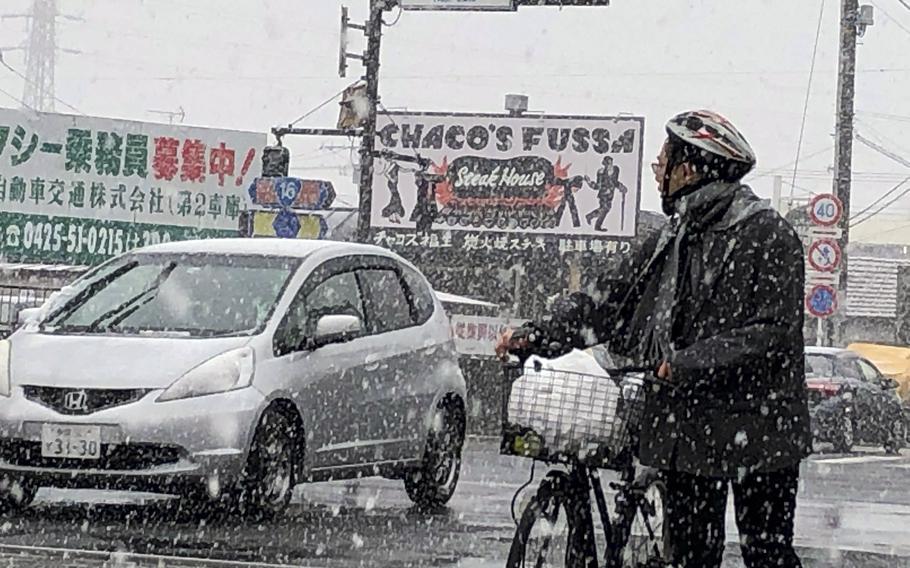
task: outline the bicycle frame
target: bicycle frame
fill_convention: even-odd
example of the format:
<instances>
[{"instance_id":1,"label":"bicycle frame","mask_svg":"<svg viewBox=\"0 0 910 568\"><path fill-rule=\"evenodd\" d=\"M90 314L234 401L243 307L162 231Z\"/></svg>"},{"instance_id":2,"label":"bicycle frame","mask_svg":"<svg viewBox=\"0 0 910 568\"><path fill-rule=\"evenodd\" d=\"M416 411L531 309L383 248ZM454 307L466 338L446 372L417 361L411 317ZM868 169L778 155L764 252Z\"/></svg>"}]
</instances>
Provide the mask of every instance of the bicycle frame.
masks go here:
<instances>
[{"instance_id":1,"label":"bicycle frame","mask_svg":"<svg viewBox=\"0 0 910 568\"><path fill-rule=\"evenodd\" d=\"M550 470L541 485L545 482L552 486L552 490L566 500L567 510L573 517L577 528L581 531L579 540L571 545L580 547L572 556L583 558L583 568L598 568L597 546L591 502L592 489L606 544L603 563L603 568L621 568L624 550L628 543L635 515L645 498L645 492L653 477L649 475L637 478L637 469L631 454L625 456L614 470L619 472L619 480L610 484L617 492L614 498L615 512L611 518L603 487L600 482L599 470L579 462L566 464L567 470ZM505 382L511 382L521 367L507 364L504 369ZM502 418L503 432L508 428L508 403L503 396ZM507 440L503 437L502 444L503 453L508 453ZM626 368L618 371L641 372L641 368ZM535 459L544 463L551 464L543 459Z\"/></svg>"}]
</instances>

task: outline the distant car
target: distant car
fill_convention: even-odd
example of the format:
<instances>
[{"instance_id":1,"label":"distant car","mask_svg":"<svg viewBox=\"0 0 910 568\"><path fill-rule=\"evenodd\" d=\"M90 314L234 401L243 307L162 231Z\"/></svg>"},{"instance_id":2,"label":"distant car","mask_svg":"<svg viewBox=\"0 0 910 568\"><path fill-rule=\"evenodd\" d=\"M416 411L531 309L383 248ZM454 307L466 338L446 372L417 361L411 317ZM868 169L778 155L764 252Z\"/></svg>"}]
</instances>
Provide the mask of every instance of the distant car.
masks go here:
<instances>
[{"instance_id":1,"label":"distant car","mask_svg":"<svg viewBox=\"0 0 910 568\"><path fill-rule=\"evenodd\" d=\"M848 452L858 441L883 446L890 454L899 451L906 441L906 426L899 399L896 394L897 382L882 375L872 363L852 351L830 348L806 347L806 376L814 434L817 441L832 443L837 451Z\"/></svg>"},{"instance_id":2,"label":"distant car","mask_svg":"<svg viewBox=\"0 0 910 568\"><path fill-rule=\"evenodd\" d=\"M446 315L424 277L411 264L385 249L358 244L276 239L227 239L163 244L122 255L85 275L46 303L37 315L0 344L0 506L27 506L40 486L158 490L232 503L270 515L286 508L296 483L379 475L403 480L410 499L422 505L441 505L450 498L458 481L465 426L465 388Z\"/></svg>"}]
</instances>

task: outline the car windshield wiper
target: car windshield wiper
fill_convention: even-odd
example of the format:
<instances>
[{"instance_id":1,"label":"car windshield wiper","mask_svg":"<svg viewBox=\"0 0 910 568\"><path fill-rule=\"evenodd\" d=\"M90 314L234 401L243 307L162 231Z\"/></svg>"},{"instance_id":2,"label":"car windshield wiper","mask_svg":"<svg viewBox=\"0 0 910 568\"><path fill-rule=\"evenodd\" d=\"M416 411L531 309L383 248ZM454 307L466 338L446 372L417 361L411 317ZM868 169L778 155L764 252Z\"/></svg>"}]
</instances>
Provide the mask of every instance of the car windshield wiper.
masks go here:
<instances>
[{"instance_id":1,"label":"car windshield wiper","mask_svg":"<svg viewBox=\"0 0 910 568\"><path fill-rule=\"evenodd\" d=\"M155 280L149 287L110 310L104 313L89 324L89 331L98 331L100 323L113 316L117 316L109 322L103 329L108 331L127 318L144 305L154 299L157 295L156 293L162 284L166 281L177 265L177 262L172 262L163 269L158 275Z\"/></svg>"},{"instance_id":2,"label":"car windshield wiper","mask_svg":"<svg viewBox=\"0 0 910 568\"><path fill-rule=\"evenodd\" d=\"M46 326L61 327L65 327L66 323L62 325L58 322L65 319L79 308L96 293L118 278L130 271L140 264L138 261L132 261L91 283L52 313L39 325L39 330L44 330ZM70 327L84 327L79 325Z\"/></svg>"}]
</instances>

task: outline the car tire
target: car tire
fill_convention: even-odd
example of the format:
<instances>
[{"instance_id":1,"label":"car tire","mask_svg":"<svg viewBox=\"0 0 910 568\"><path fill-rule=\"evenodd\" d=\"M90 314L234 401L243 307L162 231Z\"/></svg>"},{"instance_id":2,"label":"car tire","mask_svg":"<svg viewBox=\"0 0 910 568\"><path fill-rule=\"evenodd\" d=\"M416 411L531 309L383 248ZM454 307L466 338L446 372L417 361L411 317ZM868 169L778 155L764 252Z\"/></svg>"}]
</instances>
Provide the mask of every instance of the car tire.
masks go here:
<instances>
[{"instance_id":1,"label":"car tire","mask_svg":"<svg viewBox=\"0 0 910 568\"><path fill-rule=\"evenodd\" d=\"M839 453L849 453L852 449L855 442L855 427L852 414L848 412L844 412L838 422L837 428L833 442L834 450Z\"/></svg>"},{"instance_id":2,"label":"car tire","mask_svg":"<svg viewBox=\"0 0 910 568\"><path fill-rule=\"evenodd\" d=\"M277 408L271 407L264 412L255 430L248 457L240 479L235 505L239 507L239 512L259 517L271 517L281 513L288 507L296 481L296 465L299 461L296 450L301 433L294 420Z\"/></svg>"},{"instance_id":3,"label":"car tire","mask_svg":"<svg viewBox=\"0 0 910 568\"><path fill-rule=\"evenodd\" d=\"M883 445L886 453L897 455L906 443L907 429L902 415L893 419L891 425L887 434L887 438Z\"/></svg>"},{"instance_id":4,"label":"car tire","mask_svg":"<svg viewBox=\"0 0 910 568\"><path fill-rule=\"evenodd\" d=\"M419 468L406 473L404 483L407 494L413 503L422 508L437 508L446 504L451 498L456 488L460 473L465 426L465 414L460 404L450 401L446 401L437 406L428 435L422 462Z\"/></svg>"},{"instance_id":5,"label":"car tire","mask_svg":"<svg viewBox=\"0 0 910 568\"><path fill-rule=\"evenodd\" d=\"M9 513L21 512L31 505L35 498L39 488L34 483L20 479L2 478L0 481L0 512Z\"/></svg>"}]
</instances>

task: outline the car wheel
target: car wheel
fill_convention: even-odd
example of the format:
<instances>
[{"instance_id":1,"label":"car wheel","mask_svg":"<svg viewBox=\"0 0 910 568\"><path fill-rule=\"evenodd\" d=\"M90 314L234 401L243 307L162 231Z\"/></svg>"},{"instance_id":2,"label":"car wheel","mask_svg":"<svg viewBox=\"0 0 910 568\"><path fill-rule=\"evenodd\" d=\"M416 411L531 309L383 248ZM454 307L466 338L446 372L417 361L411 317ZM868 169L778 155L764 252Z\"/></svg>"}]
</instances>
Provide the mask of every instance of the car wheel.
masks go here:
<instances>
[{"instance_id":1,"label":"car wheel","mask_svg":"<svg viewBox=\"0 0 910 568\"><path fill-rule=\"evenodd\" d=\"M35 484L26 480L4 477L0 479L0 511L5 512L18 512L23 510L30 506L37 494L38 488Z\"/></svg>"},{"instance_id":2,"label":"car wheel","mask_svg":"<svg viewBox=\"0 0 910 568\"><path fill-rule=\"evenodd\" d=\"M452 403L442 403L436 409L428 436L421 466L405 475L404 483L409 498L420 507L433 508L445 505L453 495L459 478L464 438L465 420L464 413L460 406Z\"/></svg>"},{"instance_id":3,"label":"car wheel","mask_svg":"<svg viewBox=\"0 0 910 568\"><path fill-rule=\"evenodd\" d=\"M891 426L887 435L887 439L884 444L885 451L889 454L898 454L905 444L906 440L906 425L902 416L893 419Z\"/></svg>"},{"instance_id":4,"label":"car wheel","mask_svg":"<svg viewBox=\"0 0 910 568\"><path fill-rule=\"evenodd\" d=\"M842 453L849 453L852 449L855 442L855 426L851 413L844 412L839 421L835 435L834 444L835 451Z\"/></svg>"},{"instance_id":5,"label":"car wheel","mask_svg":"<svg viewBox=\"0 0 910 568\"><path fill-rule=\"evenodd\" d=\"M238 504L241 512L261 516L273 516L284 511L288 505L296 482L295 461L297 457L295 450L300 433L294 421L276 408L269 408L262 416L254 434L248 458L240 480Z\"/></svg>"}]
</instances>

